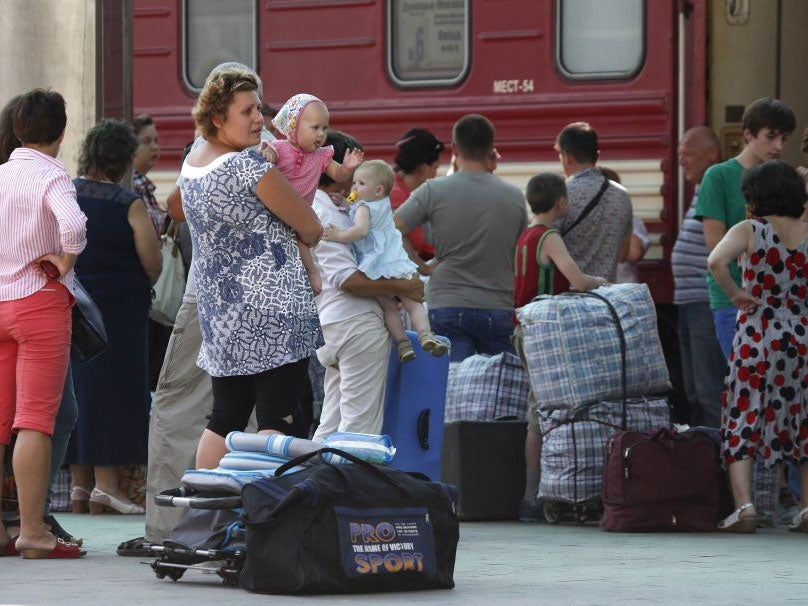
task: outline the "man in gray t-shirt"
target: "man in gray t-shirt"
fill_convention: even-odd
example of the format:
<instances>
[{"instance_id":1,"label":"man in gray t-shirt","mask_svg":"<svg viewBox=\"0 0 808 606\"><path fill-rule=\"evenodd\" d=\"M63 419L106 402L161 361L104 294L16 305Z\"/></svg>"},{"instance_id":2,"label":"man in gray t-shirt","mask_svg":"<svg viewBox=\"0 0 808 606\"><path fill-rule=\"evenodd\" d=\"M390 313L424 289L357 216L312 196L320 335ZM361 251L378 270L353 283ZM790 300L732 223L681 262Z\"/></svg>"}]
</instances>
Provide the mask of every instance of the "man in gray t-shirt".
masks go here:
<instances>
[{"instance_id":1,"label":"man in gray t-shirt","mask_svg":"<svg viewBox=\"0 0 808 606\"><path fill-rule=\"evenodd\" d=\"M568 203L569 211L560 226L563 239L572 258L584 273L602 277L611 282L615 282L617 263L626 259L632 231L632 207L630 198L624 187L609 180L598 202L584 218L578 221L587 206L606 182L605 178L595 166L599 155L597 134L588 123L578 122L566 126L557 137L556 146L567 179Z\"/></svg>"},{"instance_id":2,"label":"man in gray t-shirt","mask_svg":"<svg viewBox=\"0 0 808 606\"><path fill-rule=\"evenodd\" d=\"M513 329L513 264L516 242L528 223L522 191L487 171L494 156L494 127L488 119L479 115L466 115L453 126L453 139L458 171L450 176L432 179L417 188L395 214L396 225L404 234L426 222L430 223L437 262L429 266L412 255L421 272L431 276L427 293L430 323L435 333L449 337L452 343L451 361L459 361L476 353L496 354L511 349L510 339Z\"/></svg>"}]
</instances>

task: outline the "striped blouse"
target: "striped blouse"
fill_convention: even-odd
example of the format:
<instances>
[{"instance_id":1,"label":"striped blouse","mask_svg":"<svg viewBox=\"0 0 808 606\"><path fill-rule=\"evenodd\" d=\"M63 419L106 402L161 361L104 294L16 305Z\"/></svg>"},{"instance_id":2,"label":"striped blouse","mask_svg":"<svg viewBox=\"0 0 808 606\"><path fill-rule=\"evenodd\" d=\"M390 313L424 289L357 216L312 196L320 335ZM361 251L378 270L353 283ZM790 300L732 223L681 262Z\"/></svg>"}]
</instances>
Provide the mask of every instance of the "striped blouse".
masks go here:
<instances>
[{"instance_id":1,"label":"striped blouse","mask_svg":"<svg viewBox=\"0 0 808 606\"><path fill-rule=\"evenodd\" d=\"M13 151L8 161L0 167L0 268L0 301L21 299L35 293L45 285L46 278L38 274L33 264L35 260L46 254L79 254L86 245L86 218L77 205L75 188L63 164L54 158L29 148L22 147ZM72 270L59 280L72 291L73 275Z\"/></svg>"}]
</instances>

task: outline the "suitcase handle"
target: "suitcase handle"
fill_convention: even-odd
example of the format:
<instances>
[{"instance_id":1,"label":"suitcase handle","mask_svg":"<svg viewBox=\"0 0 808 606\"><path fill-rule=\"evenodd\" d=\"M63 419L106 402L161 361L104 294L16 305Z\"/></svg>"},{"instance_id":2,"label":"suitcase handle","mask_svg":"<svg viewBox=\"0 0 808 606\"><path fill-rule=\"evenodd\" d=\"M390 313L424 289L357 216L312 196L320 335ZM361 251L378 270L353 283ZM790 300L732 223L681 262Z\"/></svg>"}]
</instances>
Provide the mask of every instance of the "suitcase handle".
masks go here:
<instances>
[{"instance_id":1,"label":"suitcase handle","mask_svg":"<svg viewBox=\"0 0 808 606\"><path fill-rule=\"evenodd\" d=\"M677 433L669 428L663 427L656 431L651 438L652 441L660 441L665 440L669 441L677 439Z\"/></svg>"},{"instance_id":2,"label":"suitcase handle","mask_svg":"<svg viewBox=\"0 0 808 606\"><path fill-rule=\"evenodd\" d=\"M431 413L430 409L424 409L419 413L417 421L417 427L418 441L422 449L426 450L429 449L429 422Z\"/></svg>"},{"instance_id":3,"label":"suitcase handle","mask_svg":"<svg viewBox=\"0 0 808 606\"><path fill-rule=\"evenodd\" d=\"M158 494L154 495L154 503L159 506L184 507L195 509L215 510L220 509L229 509L241 506L241 497L238 495L222 497L203 497L199 496L198 492L192 489L180 488L165 490Z\"/></svg>"}]
</instances>

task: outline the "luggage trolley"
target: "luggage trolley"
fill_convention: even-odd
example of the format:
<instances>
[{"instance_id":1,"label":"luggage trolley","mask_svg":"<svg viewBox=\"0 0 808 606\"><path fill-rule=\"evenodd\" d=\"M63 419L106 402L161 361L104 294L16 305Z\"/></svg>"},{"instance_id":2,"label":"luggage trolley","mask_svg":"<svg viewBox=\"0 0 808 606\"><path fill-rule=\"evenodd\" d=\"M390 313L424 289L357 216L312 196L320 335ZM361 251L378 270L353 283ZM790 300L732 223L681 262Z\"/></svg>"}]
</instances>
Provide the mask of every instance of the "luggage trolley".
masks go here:
<instances>
[{"instance_id":1,"label":"luggage trolley","mask_svg":"<svg viewBox=\"0 0 808 606\"><path fill-rule=\"evenodd\" d=\"M215 574L222 578L223 585L238 586L246 554L245 531L241 516L241 497L237 495L217 493L205 493L185 487L163 491L155 497L155 503L160 506L182 507L199 512L190 523L182 522L172 534L172 538L161 545L153 545L148 548L157 559L142 563L150 565L158 579L168 578L176 582L189 570L206 574ZM181 541L187 535L188 543Z\"/></svg>"}]
</instances>

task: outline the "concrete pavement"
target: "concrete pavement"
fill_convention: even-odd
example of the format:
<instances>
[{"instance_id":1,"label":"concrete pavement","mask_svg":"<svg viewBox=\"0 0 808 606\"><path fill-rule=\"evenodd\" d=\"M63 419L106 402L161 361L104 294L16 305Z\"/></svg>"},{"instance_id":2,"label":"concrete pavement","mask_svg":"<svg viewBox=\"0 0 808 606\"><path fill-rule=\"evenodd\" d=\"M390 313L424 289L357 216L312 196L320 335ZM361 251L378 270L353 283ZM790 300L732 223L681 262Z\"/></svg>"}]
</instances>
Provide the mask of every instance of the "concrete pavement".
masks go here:
<instances>
[{"instance_id":1,"label":"concrete pavement","mask_svg":"<svg viewBox=\"0 0 808 606\"><path fill-rule=\"evenodd\" d=\"M594 526L523 524L515 522L462 522L455 572L455 590L377 595L296 597L250 594L240 589L223 586L217 576L188 573L179 581L158 580L148 566L140 564L140 559L115 556L114 548L119 541L143 534L143 516L98 516L59 514L58 519L67 530L84 537L89 554L79 561L24 561L18 558L0 558L0 605L94 606L186 604L202 605L251 604L299 604L303 603L367 605L390 604L493 605L512 604L711 604L808 604L808 537L779 528L763 530L754 535L686 534L616 534L604 532Z\"/></svg>"}]
</instances>

